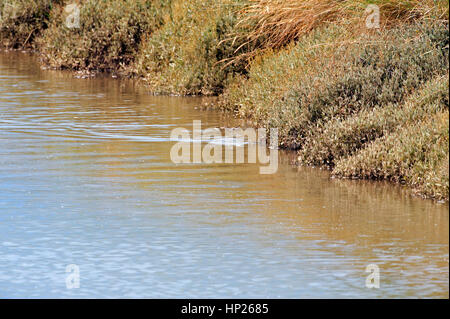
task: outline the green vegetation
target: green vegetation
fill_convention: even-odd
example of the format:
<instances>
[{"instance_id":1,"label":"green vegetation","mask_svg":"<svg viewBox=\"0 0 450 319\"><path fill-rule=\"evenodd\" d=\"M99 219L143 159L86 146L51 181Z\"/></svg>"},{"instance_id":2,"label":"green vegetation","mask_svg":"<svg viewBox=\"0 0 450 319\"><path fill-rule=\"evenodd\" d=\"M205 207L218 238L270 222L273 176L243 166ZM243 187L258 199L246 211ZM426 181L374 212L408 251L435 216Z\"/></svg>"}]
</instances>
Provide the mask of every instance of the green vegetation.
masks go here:
<instances>
[{"instance_id":1,"label":"green vegetation","mask_svg":"<svg viewBox=\"0 0 450 319\"><path fill-rule=\"evenodd\" d=\"M213 95L220 94L234 75L246 73L244 61L237 61L227 64L219 62L226 61L234 56L255 48L254 44L244 44L243 40L226 41L234 33L244 33L244 30L237 26L239 11L242 7L243 0L192 0L188 1L180 0L173 0L170 9L170 14L166 17L164 26L153 35L148 41L143 44L133 71L147 82L151 88L160 93L189 95L196 94Z\"/></svg>"},{"instance_id":2,"label":"green vegetation","mask_svg":"<svg viewBox=\"0 0 450 319\"><path fill-rule=\"evenodd\" d=\"M247 80L239 79L235 85L231 85L224 96L225 106L254 121L257 125L278 127L280 131L280 144L285 147L299 149L311 139L316 139L324 125L334 119L342 120L362 110L385 106L391 103L399 103L410 93L436 74L445 74L448 69L448 29L446 25L415 25L391 30L381 34L370 34L357 37L334 27L317 30L296 45L279 53L270 54L253 63ZM351 44L339 45L344 33L347 39L351 38ZM331 39L333 44L326 43Z\"/></svg>"},{"instance_id":3,"label":"green vegetation","mask_svg":"<svg viewBox=\"0 0 450 319\"><path fill-rule=\"evenodd\" d=\"M444 76L437 76L416 92L408 97L403 105L392 103L386 105L364 110L343 120L338 118L333 119L317 128L315 135L309 137L299 152L299 160L303 163L313 165L326 165L333 166L335 162L358 152L369 143L406 125L427 119L435 114L448 108L449 95L448 90L448 73Z\"/></svg>"},{"instance_id":4,"label":"green vegetation","mask_svg":"<svg viewBox=\"0 0 450 319\"><path fill-rule=\"evenodd\" d=\"M111 0L107 1L87 0L82 3L80 11L79 27L68 27L65 21L68 17L67 12L61 7L54 11L54 16L48 28L39 41L40 50L44 61L52 67L61 68L68 68L78 70L117 70L121 71L133 61L138 53L138 48L142 40L162 25L163 21L161 15L164 10L164 1L126 0Z\"/></svg>"},{"instance_id":5,"label":"green vegetation","mask_svg":"<svg viewBox=\"0 0 450 319\"><path fill-rule=\"evenodd\" d=\"M53 6L62 2L62 0L0 0L0 46L11 48L27 48L31 47L36 37L40 35L47 26L49 20L49 16Z\"/></svg>"},{"instance_id":6,"label":"green vegetation","mask_svg":"<svg viewBox=\"0 0 450 319\"><path fill-rule=\"evenodd\" d=\"M139 78L155 93L189 95L195 94L220 95L220 107L248 120L256 126L278 127L281 147L298 150L300 164L330 167L336 177L383 179L408 184L424 196L447 200L449 191L448 154L448 87L449 57L448 0L179 0L76 0L80 7L80 25L76 28L68 27L65 22L68 14L65 8L69 1L33 0L0 0L0 46L15 48L32 47L39 51L44 63L52 67L92 71L108 71ZM376 4L380 10L380 28L366 28L368 4Z\"/></svg>"},{"instance_id":7,"label":"green vegetation","mask_svg":"<svg viewBox=\"0 0 450 319\"><path fill-rule=\"evenodd\" d=\"M448 199L449 193L449 175L448 171L449 151L449 111L445 110L437 113L424 120L412 123L382 138L376 140L363 150L349 158L343 159L338 162L333 173L338 176L357 178L384 179L396 182L406 183L414 188L422 195L439 199Z\"/></svg>"}]
</instances>

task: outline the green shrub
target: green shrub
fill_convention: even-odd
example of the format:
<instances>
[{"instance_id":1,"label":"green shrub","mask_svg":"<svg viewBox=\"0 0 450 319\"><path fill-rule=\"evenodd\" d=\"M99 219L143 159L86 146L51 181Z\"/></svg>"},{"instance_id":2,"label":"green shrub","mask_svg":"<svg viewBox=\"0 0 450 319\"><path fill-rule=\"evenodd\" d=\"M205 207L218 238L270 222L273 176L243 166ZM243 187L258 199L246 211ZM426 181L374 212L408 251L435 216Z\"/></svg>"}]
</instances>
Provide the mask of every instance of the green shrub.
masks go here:
<instances>
[{"instance_id":1,"label":"green shrub","mask_svg":"<svg viewBox=\"0 0 450 319\"><path fill-rule=\"evenodd\" d=\"M448 164L449 144L449 110L444 110L425 120L410 124L395 132L374 141L366 148L351 157L342 159L336 163L333 174L340 177L375 179L384 179L407 184L413 187L420 193L426 196L448 200L449 193L448 180Z\"/></svg>"},{"instance_id":2,"label":"green shrub","mask_svg":"<svg viewBox=\"0 0 450 319\"><path fill-rule=\"evenodd\" d=\"M115 70L122 69L133 61L136 56L140 42L146 36L162 25L162 12L166 1L134 0L114 0L106 1L86 0L81 2L80 17L80 28L70 28L65 24L66 12L61 8L55 15L50 26L45 32L39 42L44 61L53 67L60 68L68 68L78 70Z\"/></svg>"},{"instance_id":3,"label":"green shrub","mask_svg":"<svg viewBox=\"0 0 450 319\"><path fill-rule=\"evenodd\" d=\"M38 36L47 26L51 9L55 4L59 4L63 2L62 0L0 0L0 46L12 48L20 48L31 47L36 36Z\"/></svg>"},{"instance_id":4,"label":"green shrub","mask_svg":"<svg viewBox=\"0 0 450 319\"><path fill-rule=\"evenodd\" d=\"M292 102L289 109L277 109L275 114L268 124L272 126L282 126L285 122L289 125L285 130L285 143L288 147L299 148L303 143L305 138L321 124L334 118L343 119L363 109L368 109L393 103L399 103L413 90L432 77L435 73L440 74L447 72L448 68L448 55L443 54L441 50L437 49L435 44L425 33L415 39L411 37L414 30L394 30L393 38L375 45L367 45L360 54L350 53L350 60L339 61L334 69L321 74L321 78L316 89L297 84L287 95L287 100ZM346 54L338 50L337 54ZM294 119L291 114L297 115Z\"/></svg>"},{"instance_id":5,"label":"green shrub","mask_svg":"<svg viewBox=\"0 0 450 319\"><path fill-rule=\"evenodd\" d=\"M297 44L296 48L268 57L269 61L259 62L260 66L252 67L249 76L249 80L242 84L231 86L225 97L228 108L238 110L239 114L247 117L261 125L279 128L281 146L296 149L301 148L308 136L319 127L334 118L344 119L362 110L400 102L412 91L420 86L436 74L445 74L448 69L448 47L444 50L449 25L438 24L430 25L420 25L399 27L385 33L364 35L347 45L334 39L333 28L315 32ZM333 43L319 45L317 39L322 42L327 39ZM267 90L272 84L275 88Z\"/></svg>"},{"instance_id":6,"label":"green shrub","mask_svg":"<svg viewBox=\"0 0 450 319\"><path fill-rule=\"evenodd\" d=\"M379 106L373 109L365 109L348 118L342 120L335 118L324 124L305 139L305 143L299 153L299 161L304 164L313 165L325 165L332 166L336 160L353 154L363 147L369 142L389 133L404 124L423 120L448 107L449 99L448 86L449 88L448 74L437 77L430 81L414 94L409 95L404 105L392 104L392 103L385 106Z\"/></svg>"},{"instance_id":7,"label":"green shrub","mask_svg":"<svg viewBox=\"0 0 450 319\"><path fill-rule=\"evenodd\" d=\"M135 74L144 78L149 85L151 90L161 93L174 94L203 94L208 95L221 93L223 89L233 75L246 73L246 69L243 61L227 64L227 59L238 53L244 52L247 48L242 41L232 41L229 37L234 33L238 32L237 19L242 0L224 0L220 1L210 0L179 0L172 3L170 16L166 17L165 25L144 43L134 68Z\"/></svg>"}]
</instances>

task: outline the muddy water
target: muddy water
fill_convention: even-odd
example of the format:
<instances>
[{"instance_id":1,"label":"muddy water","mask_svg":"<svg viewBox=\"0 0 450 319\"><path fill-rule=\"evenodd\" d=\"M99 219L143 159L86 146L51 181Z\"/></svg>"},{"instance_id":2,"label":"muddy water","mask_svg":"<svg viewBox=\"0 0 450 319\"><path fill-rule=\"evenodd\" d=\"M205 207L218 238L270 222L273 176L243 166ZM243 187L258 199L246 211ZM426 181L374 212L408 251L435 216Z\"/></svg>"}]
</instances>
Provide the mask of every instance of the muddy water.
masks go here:
<instances>
[{"instance_id":1,"label":"muddy water","mask_svg":"<svg viewBox=\"0 0 450 319\"><path fill-rule=\"evenodd\" d=\"M292 154L280 154L279 171L273 175L259 175L259 164L172 164L169 153L174 143L169 140L170 131L176 127L192 128L192 120L201 120L205 127L223 127L226 119L218 113L199 110L200 100L194 98L154 97L126 82L106 78L76 79L69 73L41 70L35 58L21 53L0 53L0 297L282 297L291 298L432 297L449 297L449 228L448 205L415 198L400 187L378 183L332 180L326 171L309 168L296 168L289 165ZM366 287L366 266L376 264L380 270L380 289ZM72 263L79 267L80 288L68 289L66 267Z\"/></svg>"}]
</instances>

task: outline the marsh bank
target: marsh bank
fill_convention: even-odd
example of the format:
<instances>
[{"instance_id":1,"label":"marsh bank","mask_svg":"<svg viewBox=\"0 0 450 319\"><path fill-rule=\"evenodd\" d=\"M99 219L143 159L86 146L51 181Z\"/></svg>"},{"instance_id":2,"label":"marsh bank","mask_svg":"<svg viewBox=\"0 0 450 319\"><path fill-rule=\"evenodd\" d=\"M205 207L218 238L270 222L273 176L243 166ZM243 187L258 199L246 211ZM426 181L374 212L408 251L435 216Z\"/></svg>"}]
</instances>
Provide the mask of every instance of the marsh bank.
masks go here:
<instances>
[{"instance_id":1,"label":"marsh bank","mask_svg":"<svg viewBox=\"0 0 450 319\"><path fill-rule=\"evenodd\" d=\"M379 1L367 11L367 0L330 1L308 0L301 1L235 0L121 0L105 1L81 0L73 2L60 0L1 0L0 40L3 46L19 48L31 47L38 51L44 63L52 67L78 70L88 74L107 70L116 75L139 77L151 91L161 93L221 95L220 107L252 122L254 126L279 129L281 147L298 150L297 163L330 168L335 177L386 180L407 185L421 196L447 201L449 196L448 43L448 1L388 0ZM367 13L379 20L375 29L368 21Z\"/></svg>"}]
</instances>

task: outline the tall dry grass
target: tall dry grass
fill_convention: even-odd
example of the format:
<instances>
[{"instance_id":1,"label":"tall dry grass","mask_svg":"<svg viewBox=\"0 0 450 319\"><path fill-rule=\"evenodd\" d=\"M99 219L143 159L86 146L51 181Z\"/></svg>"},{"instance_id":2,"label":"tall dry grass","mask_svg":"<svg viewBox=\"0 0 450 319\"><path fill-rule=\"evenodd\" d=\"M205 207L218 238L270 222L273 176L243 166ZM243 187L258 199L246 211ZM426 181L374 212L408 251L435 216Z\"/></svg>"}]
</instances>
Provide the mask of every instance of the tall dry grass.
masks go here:
<instances>
[{"instance_id":1,"label":"tall dry grass","mask_svg":"<svg viewBox=\"0 0 450 319\"><path fill-rule=\"evenodd\" d=\"M249 0L249 4L240 12L241 19L239 23L243 29L250 30L247 34L234 34L230 36L229 41L235 41L240 38L245 38L244 45L251 43L258 43L258 49L239 55L225 62L231 63L244 58L250 58L261 53L261 49L278 49L298 39L303 35L320 26L331 23L336 24L345 24L353 28L360 26L367 30L364 25L368 15L367 9L369 5L377 5L380 11L380 24L382 28L391 25L397 25L401 22L411 22L421 19L448 20L448 0Z\"/></svg>"}]
</instances>

